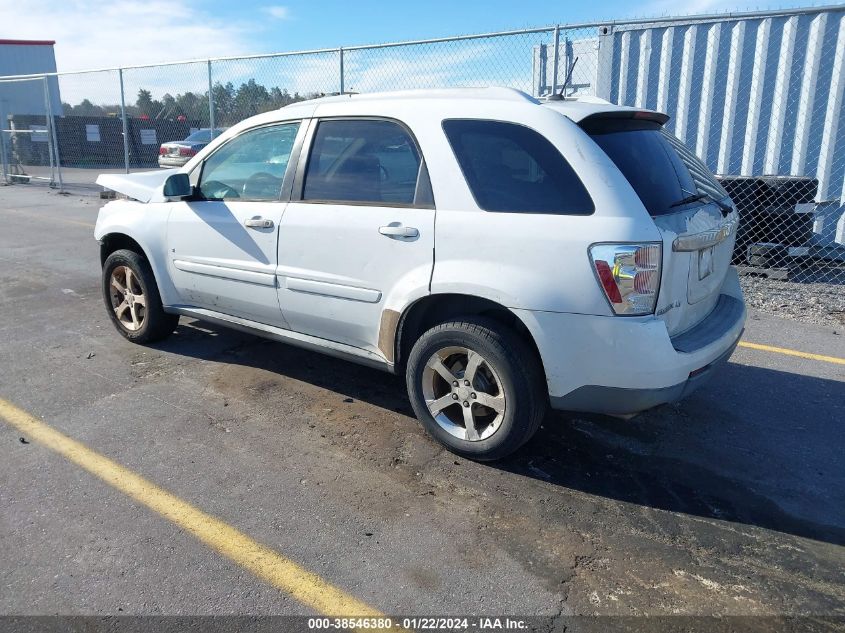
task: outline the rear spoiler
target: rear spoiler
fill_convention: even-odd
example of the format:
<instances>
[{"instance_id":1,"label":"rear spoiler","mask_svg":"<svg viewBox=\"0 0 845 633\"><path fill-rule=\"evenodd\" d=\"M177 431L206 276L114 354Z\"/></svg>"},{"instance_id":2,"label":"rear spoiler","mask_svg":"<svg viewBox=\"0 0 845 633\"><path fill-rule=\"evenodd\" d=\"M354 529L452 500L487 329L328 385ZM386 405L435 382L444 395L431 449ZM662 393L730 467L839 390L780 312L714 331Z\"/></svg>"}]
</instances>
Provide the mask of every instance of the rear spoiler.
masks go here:
<instances>
[{"instance_id":1,"label":"rear spoiler","mask_svg":"<svg viewBox=\"0 0 845 633\"><path fill-rule=\"evenodd\" d=\"M671 118L663 113L646 110L625 109L627 110L617 110L597 112L586 117L579 122L579 126L589 134L597 134L618 131L645 129L659 129Z\"/></svg>"}]
</instances>

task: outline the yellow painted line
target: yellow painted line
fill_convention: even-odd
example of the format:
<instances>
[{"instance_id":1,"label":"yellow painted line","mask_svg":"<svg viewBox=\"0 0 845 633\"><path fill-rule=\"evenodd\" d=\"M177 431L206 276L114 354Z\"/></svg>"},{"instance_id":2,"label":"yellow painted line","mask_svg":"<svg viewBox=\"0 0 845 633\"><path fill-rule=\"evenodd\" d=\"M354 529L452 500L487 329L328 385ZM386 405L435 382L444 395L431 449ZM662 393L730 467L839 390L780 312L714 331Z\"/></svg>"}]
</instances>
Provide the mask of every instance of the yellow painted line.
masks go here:
<instances>
[{"instance_id":1,"label":"yellow painted line","mask_svg":"<svg viewBox=\"0 0 845 633\"><path fill-rule=\"evenodd\" d=\"M793 356L807 359L825 362L845 365L845 358L836 357L816 354L795 350L742 341L738 345L745 348Z\"/></svg>"},{"instance_id":2,"label":"yellow painted line","mask_svg":"<svg viewBox=\"0 0 845 633\"><path fill-rule=\"evenodd\" d=\"M64 218L50 218L50 221L57 221L65 223L74 225L83 226L87 228L95 228L96 225L93 223L86 222Z\"/></svg>"},{"instance_id":3,"label":"yellow painted line","mask_svg":"<svg viewBox=\"0 0 845 633\"><path fill-rule=\"evenodd\" d=\"M55 222L78 225L90 228L95 228L95 224L78 220L60 217L36 215L12 209L4 209L3 212L30 218L36 218L40 221L44 221Z\"/></svg>"},{"instance_id":4,"label":"yellow painted line","mask_svg":"<svg viewBox=\"0 0 845 633\"><path fill-rule=\"evenodd\" d=\"M339 616L383 617L381 613L294 562L286 558L233 527L186 502L126 468L56 430L5 400L0 399L0 416L29 439L37 442L62 456L193 535L202 542L237 564L321 614Z\"/></svg>"}]
</instances>

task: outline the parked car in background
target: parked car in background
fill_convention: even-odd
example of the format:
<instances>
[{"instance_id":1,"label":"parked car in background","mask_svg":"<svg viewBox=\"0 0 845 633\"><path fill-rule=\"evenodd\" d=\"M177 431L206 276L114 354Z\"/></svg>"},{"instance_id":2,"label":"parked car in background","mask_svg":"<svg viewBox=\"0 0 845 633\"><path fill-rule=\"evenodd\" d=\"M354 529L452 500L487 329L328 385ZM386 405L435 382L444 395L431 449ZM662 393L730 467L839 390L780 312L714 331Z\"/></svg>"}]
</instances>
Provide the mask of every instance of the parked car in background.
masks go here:
<instances>
[{"instance_id":1,"label":"parked car in background","mask_svg":"<svg viewBox=\"0 0 845 633\"><path fill-rule=\"evenodd\" d=\"M730 265L739 215L726 192L698 158L662 126L669 118L661 113L618 106L593 98L540 101L512 89L432 90L331 97L295 104L242 121L176 171L101 175L96 182L128 196L101 208L94 233L101 245L102 289L108 315L123 338L145 344L171 335L182 315L239 329L404 375L414 412L430 434L450 450L475 459L498 459L517 449L536 432L548 408L628 415L687 396L729 358L743 331L746 311L736 272Z\"/></svg>"},{"instance_id":2,"label":"parked car in background","mask_svg":"<svg viewBox=\"0 0 845 633\"><path fill-rule=\"evenodd\" d=\"M214 139L221 135L227 128L217 128L213 131L209 128L202 128L192 133L185 139L181 141L174 141L163 143L160 147L158 161L159 166L167 168L174 167L180 167L184 165L194 156Z\"/></svg>"}]
</instances>

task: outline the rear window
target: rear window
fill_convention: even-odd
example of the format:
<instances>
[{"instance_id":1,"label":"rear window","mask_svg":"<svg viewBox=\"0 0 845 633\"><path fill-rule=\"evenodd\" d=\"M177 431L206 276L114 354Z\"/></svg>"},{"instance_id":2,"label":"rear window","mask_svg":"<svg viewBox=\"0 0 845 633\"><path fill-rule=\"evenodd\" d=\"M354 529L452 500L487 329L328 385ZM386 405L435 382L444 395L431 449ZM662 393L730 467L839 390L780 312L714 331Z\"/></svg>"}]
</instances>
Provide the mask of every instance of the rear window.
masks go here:
<instances>
[{"instance_id":1,"label":"rear window","mask_svg":"<svg viewBox=\"0 0 845 633\"><path fill-rule=\"evenodd\" d=\"M212 139L212 133L210 129L200 129L189 135L185 140L186 142L199 143L209 143ZM224 130L222 129L214 129L213 138L216 138L221 135Z\"/></svg>"},{"instance_id":2,"label":"rear window","mask_svg":"<svg viewBox=\"0 0 845 633\"><path fill-rule=\"evenodd\" d=\"M583 126L590 136L607 154L627 179L643 203L650 215L657 216L676 212L689 205L701 204L705 197L720 200L728 195L703 163L679 140L656 124L622 120L613 123L587 124Z\"/></svg>"},{"instance_id":3,"label":"rear window","mask_svg":"<svg viewBox=\"0 0 845 633\"><path fill-rule=\"evenodd\" d=\"M206 143L210 142L211 138L211 130L199 130L189 135L185 140L186 142L201 143Z\"/></svg>"},{"instance_id":4,"label":"rear window","mask_svg":"<svg viewBox=\"0 0 845 633\"><path fill-rule=\"evenodd\" d=\"M487 211L519 213L536 213L585 215L594 212L594 205L585 187L572 168L556 148L541 134L522 125L488 120L445 120L443 128L455 154L464 176L479 207Z\"/></svg>"}]
</instances>

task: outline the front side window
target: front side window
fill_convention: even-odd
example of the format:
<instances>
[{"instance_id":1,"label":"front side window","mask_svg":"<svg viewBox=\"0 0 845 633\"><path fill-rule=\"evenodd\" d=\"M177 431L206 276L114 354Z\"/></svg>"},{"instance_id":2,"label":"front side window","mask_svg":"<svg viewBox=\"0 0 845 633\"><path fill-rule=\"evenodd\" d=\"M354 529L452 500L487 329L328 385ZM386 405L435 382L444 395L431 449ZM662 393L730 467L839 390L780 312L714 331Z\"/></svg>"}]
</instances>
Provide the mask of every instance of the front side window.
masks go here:
<instances>
[{"instance_id":1,"label":"front side window","mask_svg":"<svg viewBox=\"0 0 845 633\"><path fill-rule=\"evenodd\" d=\"M504 122L485 120L445 120L443 127L469 187L479 207L487 211L585 215L594 212L593 202L580 179L559 151L541 134L525 126Z\"/></svg>"},{"instance_id":2,"label":"front side window","mask_svg":"<svg viewBox=\"0 0 845 633\"><path fill-rule=\"evenodd\" d=\"M206 160L202 172L198 189L201 197L210 200L220 200L241 199L255 201L271 201L280 199L282 183L299 126L298 122L259 128L247 131L228 142Z\"/></svg>"},{"instance_id":3,"label":"front side window","mask_svg":"<svg viewBox=\"0 0 845 633\"><path fill-rule=\"evenodd\" d=\"M302 200L356 203L370 203L374 205L413 205L417 194L417 184L420 173L421 157L412 138L399 123L382 120L325 120L320 122L315 133L304 181Z\"/></svg>"}]
</instances>

